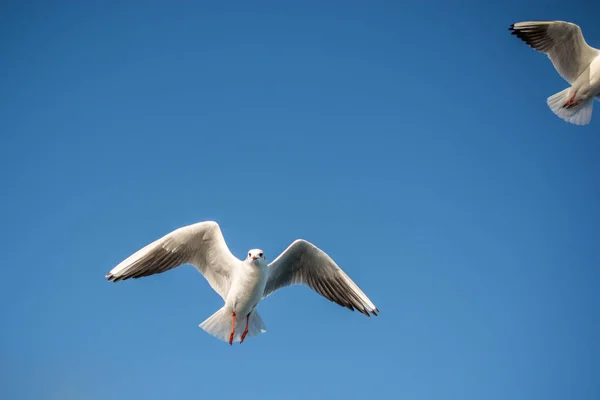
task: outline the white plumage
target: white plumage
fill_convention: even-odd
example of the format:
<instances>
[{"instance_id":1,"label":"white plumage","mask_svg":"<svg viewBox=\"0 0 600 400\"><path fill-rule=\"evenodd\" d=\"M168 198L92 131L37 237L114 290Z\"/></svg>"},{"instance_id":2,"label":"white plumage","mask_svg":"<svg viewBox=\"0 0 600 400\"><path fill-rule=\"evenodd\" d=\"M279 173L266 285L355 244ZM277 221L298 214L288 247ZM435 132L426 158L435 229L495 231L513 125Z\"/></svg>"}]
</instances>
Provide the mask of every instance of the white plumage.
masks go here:
<instances>
[{"instance_id":1,"label":"white plumage","mask_svg":"<svg viewBox=\"0 0 600 400\"><path fill-rule=\"evenodd\" d=\"M260 301L280 288L295 284L305 284L329 300L352 310L356 309L367 316L377 315L378 309L352 280L337 265L326 253L307 241L300 239L295 241L271 263L267 264L263 251L259 249L250 250L245 261L239 260L229 251L218 224L212 221L206 221L180 228L151 243L130 256L115 267L105 276L110 281L118 281L161 273L184 264L191 264L205 277L211 286L225 301L224 306L199 326L208 333L231 344L233 340L242 342L246 336L255 336L267 330L256 308Z\"/></svg>"},{"instance_id":2,"label":"white plumage","mask_svg":"<svg viewBox=\"0 0 600 400\"><path fill-rule=\"evenodd\" d=\"M600 50L589 46L585 40L578 25L562 21L529 21L514 23L509 29L518 37L534 49L547 54L555 68L562 78L566 80L571 86L548 98L547 103L550 109L563 120L578 125L587 125L591 121L594 97L600 101L600 56Z\"/></svg>"}]
</instances>

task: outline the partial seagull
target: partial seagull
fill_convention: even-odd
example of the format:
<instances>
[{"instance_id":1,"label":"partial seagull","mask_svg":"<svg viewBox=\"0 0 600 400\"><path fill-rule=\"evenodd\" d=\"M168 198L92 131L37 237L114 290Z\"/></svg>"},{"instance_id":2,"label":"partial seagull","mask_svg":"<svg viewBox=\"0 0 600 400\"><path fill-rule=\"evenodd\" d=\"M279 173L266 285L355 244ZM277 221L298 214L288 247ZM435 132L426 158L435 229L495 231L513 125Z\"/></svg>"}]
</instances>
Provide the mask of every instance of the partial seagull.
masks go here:
<instances>
[{"instance_id":1,"label":"partial seagull","mask_svg":"<svg viewBox=\"0 0 600 400\"><path fill-rule=\"evenodd\" d=\"M305 284L327 299L351 310L355 309L369 317L371 313L376 316L379 311L371 301L350 278L326 253L307 241L300 239L295 241L269 265L261 249L250 250L245 260L241 261L229 251L218 223L211 221L205 221L182 227L153 242L134 253L111 270L105 277L110 281L135 279L163 272L185 264L191 264L204 276L210 285L226 301L223 307L199 325L206 332L231 344L235 340L242 343L247 336L256 336L267 330L256 308L261 300L281 288L296 284Z\"/></svg>"},{"instance_id":2,"label":"partial seagull","mask_svg":"<svg viewBox=\"0 0 600 400\"><path fill-rule=\"evenodd\" d=\"M592 115L593 99L600 100L600 50L589 46L586 42L578 25L562 21L529 21L515 23L510 26L509 30L532 48L548 55L554 66L562 78L572 86L548 98L547 103L551 110L562 119L575 125L586 125L590 123Z\"/></svg>"}]
</instances>

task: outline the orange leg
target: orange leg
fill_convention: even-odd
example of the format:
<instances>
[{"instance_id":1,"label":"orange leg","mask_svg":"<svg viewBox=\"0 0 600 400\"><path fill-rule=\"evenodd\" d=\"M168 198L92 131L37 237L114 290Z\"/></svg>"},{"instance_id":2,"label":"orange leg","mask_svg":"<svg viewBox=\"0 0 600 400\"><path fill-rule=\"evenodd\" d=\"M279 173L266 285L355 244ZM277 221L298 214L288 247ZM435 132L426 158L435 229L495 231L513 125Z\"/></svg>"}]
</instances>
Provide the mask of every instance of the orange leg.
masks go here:
<instances>
[{"instance_id":1,"label":"orange leg","mask_svg":"<svg viewBox=\"0 0 600 400\"><path fill-rule=\"evenodd\" d=\"M240 342L241 343L243 342L248 332L248 329L249 317L251 313L250 312L247 316L246 320L246 324L245 329L242 334Z\"/></svg>"},{"instance_id":2,"label":"orange leg","mask_svg":"<svg viewBox=\"0 0 600 400\"><path fill-rule=\"evenodd\" d=\"M570 108L575 106L579 104L581 102L579 101L575 103L574 104L574 100L575 98L577 93L575 92L571 98L563 105L563 108Z\"/></svg>"},{"instance_id":3,"label":"orange leg","mask_svg":"<svg viewBox=\"0 0 600 400\"><path fill-rule=\"evenodd\" d=\"M232 345L235 329L235 321L236 313L234 312L232 312L232 326L229 340L229 344Z\"/></svg>"}]
</instances>

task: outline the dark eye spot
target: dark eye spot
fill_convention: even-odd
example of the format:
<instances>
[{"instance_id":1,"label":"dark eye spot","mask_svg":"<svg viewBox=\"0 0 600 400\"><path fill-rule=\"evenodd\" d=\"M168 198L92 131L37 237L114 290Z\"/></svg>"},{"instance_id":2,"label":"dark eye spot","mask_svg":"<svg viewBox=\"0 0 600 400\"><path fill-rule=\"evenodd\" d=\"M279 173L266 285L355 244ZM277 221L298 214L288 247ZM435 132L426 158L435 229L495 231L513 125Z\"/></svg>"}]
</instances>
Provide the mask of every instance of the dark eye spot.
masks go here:
<instances>
[{"instance_id":1,"label":"dark eye spot","mask_svg":"<svg viewBox=\"0 0 600 400\"><path fill-rule=\"evenodd\" d=\"M261 253L263 252L259 253L259 257L263 257L263 253Z\"/></svg>"},{"instance_id":2,"label":"dark eye spot","mask_svg":"<svg viewBox=\"0 0 600 400\"><path fill-rule=\"evenodd\" d=\"M251 253L249 251L248 256L251 256Z\"/></svg>"}]
</instances>

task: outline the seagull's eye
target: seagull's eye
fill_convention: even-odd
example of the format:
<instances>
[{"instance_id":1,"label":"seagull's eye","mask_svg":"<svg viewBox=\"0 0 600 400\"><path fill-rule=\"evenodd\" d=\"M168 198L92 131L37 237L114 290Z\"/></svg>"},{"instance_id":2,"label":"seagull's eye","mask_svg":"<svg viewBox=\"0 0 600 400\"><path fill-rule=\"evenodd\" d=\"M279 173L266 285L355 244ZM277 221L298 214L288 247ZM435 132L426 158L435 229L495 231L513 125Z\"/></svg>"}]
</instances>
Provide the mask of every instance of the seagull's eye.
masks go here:
<instances>
[{"instance_id":1,"label":"seagull's eye","mask_svg":"<svg viewBox=\"0 0 600 400\"><path fill-rule=\"evenodd\" d=\"M251 253L248 253L248 256L251 257Z\"/></svg>"},{"instance_id":2,"label":"seagull's eye","mask_svg":"<svg viewBox=\"0 0 600 400\"><path fill-rule=\"evenodd\" d=\"M259 253L259 257L263 257L263 253L261 253L263 252Z\"/></svg>"}]
</instances>

